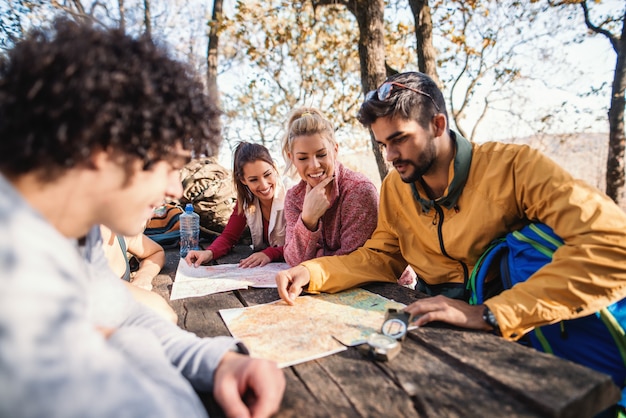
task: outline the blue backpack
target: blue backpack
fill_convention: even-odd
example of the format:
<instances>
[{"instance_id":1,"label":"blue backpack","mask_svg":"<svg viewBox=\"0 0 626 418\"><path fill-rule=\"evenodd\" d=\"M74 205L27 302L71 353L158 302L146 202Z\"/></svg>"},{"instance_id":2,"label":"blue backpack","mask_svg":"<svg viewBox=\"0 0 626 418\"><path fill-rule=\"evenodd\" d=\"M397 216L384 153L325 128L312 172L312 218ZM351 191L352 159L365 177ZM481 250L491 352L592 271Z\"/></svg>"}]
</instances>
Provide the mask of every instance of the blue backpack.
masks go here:
<instances>
[{"instance_id":1,"label":"blue backpack","mask_svg":"<svg viewBox=\"0 0 626 418\"><path fill-rule=\"evenodd\" d=\"M626 312L626 299L623 299L588 316L536 328L527 335L531 344L535 349L558 356L610 375L618 387L622 388L622 398L618 405L626 407ZM484 285L486 277L496 269L500 273L503 290L509 289L517 284L526 280L537 271L552 260L552 255L563 242L549 227L543 224L530 224L518 231L511 232L504 237L493 242L479 259L470 276L468 287L470 294L470 304L482 304L485 298Z\"/></svg>"}]
</instances>

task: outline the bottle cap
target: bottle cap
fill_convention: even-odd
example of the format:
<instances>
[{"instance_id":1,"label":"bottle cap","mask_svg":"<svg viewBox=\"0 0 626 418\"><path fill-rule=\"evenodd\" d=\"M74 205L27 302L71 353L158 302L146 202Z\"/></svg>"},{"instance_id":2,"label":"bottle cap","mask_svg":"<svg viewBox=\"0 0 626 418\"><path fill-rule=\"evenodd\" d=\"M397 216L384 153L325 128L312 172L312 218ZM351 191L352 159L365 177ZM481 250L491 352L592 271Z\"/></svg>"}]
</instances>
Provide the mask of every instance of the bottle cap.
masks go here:
<instances>
[{"instance_id":1,"label":"bottle cap","mask_svg":"<svg viewBox=\"0 0 626 418\"><path fill-rule=\"evenodd\" d=\"M193 207L194 206L190 203L187 203L185 207L185 211L186 213L190 213L194 212Z\"/></svg>"}]
</instances>

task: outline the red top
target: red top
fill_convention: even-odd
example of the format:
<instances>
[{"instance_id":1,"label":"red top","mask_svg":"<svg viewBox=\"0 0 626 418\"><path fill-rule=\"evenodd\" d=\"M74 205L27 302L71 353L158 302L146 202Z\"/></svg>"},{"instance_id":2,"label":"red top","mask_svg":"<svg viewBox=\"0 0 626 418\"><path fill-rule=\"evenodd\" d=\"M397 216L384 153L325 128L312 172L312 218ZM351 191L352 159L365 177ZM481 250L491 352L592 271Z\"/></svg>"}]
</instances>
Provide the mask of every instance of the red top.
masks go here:
<instances>
[{"instance_id":1,"label":"red top","mask_svg":"<svg viewBox=\"0 0 626 418\"><path fill-rule=\"evenodd\" d=\"M213 259L217 259L229 253L233 247L240 239L247 225L246 218L244 213L238 214L235 208L224 230L220 236L213 241L207 249L213 251ZM283 261L283 246L278 247L268 247L260 251L270 258L270 261ZM269 222L263 218L263 241L267 246L269 241L268 236L268 232Z\"/></svg>"}]
</instances>

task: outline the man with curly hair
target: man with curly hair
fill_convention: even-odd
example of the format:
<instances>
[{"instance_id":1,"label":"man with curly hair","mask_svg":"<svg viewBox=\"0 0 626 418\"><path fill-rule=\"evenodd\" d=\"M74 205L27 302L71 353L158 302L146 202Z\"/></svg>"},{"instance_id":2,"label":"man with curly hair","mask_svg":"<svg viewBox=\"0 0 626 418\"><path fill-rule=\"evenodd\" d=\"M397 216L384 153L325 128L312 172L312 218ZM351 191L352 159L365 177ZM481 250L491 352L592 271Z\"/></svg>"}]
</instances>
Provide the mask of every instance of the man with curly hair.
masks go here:
<instances>
[{"instance_id":1,"label":"man with curly hair","mask_svg":"<svg viewBox=\"0 0 626 418\"><path fill-rule=\"evenodd\" d=\"M165 198L177 198L183 193L178 170L187 162L192 152L210 154L217 149L216 132L207 122L220 113L185 66L173 60L147 38L133 39L116 30L101 30L59 19L50 32L34 31L0 61L0 301L0 416L151 416L207 416L195 391L211 391L227 416L268 416L278 410L285 384L282 372L272 363L247 357L244 346L228 337L201 338L180 329L137 303L106 265L97 225L102 224L127 237L141 232L144 222Z\"/></svg>"}]
</instances>

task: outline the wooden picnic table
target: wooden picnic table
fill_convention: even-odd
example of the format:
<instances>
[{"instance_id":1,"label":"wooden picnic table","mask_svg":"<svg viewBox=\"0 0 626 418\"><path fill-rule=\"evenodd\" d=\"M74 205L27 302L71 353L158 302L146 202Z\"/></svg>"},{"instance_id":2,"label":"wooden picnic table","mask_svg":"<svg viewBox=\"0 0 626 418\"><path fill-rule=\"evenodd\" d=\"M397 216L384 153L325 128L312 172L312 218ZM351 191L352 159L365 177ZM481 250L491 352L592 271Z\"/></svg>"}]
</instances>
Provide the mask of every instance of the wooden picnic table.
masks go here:
<instances>
[{"instance_id":1,"label":"wooden picnic table","mask_svg":"<svg viewBox=\"0 0 626 418\"><path fill-rule=\"evenodd\" d=\"M400 354L389 362L375 362L354 347L334 355L285 368L286 388L278 417L565 417L591 417L617 402L621 394L610 377L587 368L534 350L487 333L463 330L440 324L411 330L403 342ZM170 301L178 316L181 327L202 337L230 335L219 314L220 309L245 307L279 300L277 289L248 289ZM153 282L156 291L168 300L179 259L177 250L166 250L166 266ZM370 284L363 288L399 302L408 304L425 295L394 284ZM234 264L252 252L247 246L237 246L232 253L217 262ZM209 394L200 394L211 417L224 416Z\"/></svg>"}]
</instances>

